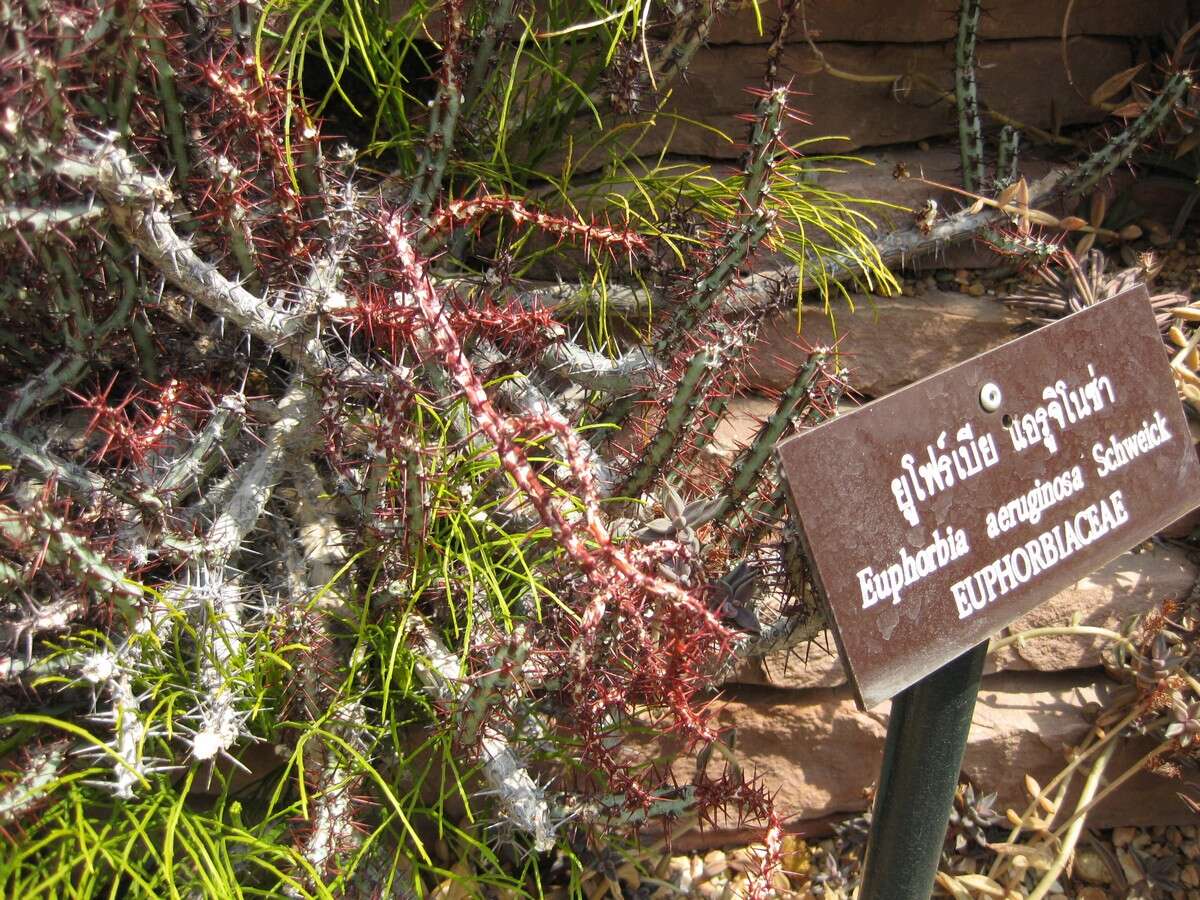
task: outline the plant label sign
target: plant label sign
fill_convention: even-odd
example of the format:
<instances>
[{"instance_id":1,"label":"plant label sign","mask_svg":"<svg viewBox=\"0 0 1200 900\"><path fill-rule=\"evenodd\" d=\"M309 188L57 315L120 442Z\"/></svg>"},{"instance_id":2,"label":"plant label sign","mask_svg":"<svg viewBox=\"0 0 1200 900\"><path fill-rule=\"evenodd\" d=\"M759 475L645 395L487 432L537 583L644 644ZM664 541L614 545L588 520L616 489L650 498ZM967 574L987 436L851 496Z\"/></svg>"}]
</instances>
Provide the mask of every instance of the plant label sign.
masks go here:
<instances>
[{"instance_id":1,"label":"plant label sign","mask_svg":"<svg viewBox=\"0 0 1200 900\"><path fill-rule=\"evenodd\" d=\"M865 708L885 700L1004 628L1013 620L1200 505L1200 467L1145 288L1137 287L782 442L777 450L805 550L860 705Z\"/></svg>"}]
</instances>

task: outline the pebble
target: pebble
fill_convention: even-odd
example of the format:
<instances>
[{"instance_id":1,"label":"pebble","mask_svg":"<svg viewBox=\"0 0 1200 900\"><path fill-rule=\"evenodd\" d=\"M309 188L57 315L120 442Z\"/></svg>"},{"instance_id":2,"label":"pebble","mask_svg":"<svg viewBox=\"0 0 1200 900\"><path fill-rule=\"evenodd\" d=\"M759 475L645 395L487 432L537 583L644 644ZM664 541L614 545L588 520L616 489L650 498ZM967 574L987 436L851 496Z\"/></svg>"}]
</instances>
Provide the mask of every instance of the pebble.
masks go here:
<instances>
[{"instance_id":1,"label":"pebble","mask_svg":"<svg viewBox=\"0 0 1200 900\"><path fill-rule=\"evenodd\" d=\"M1118 848L1129 845L1133 840L1137 833L1135 828L1129 827L1118 827L1113 830L1112 839L1113 845Z\"/></svg>"},{"instance_id":2,"label":"pebble","mask_svg":"<svg viewBox=\"0 0 1200 900\"><path fill-rule=\"evenodd\" d=\"M699 874L703 873L703 861L698 858L694 860L688 856L677 856L671 858L668 868L668 881L682 892L687 893L691 891L694 882Z\"/></svg>"},{"instance_id":3,"label":"pebble","mask_svg":"<svg viewBox=\"0 0 1200 900\"><path fill-rule=\"evenodd\" d=\"M1193 888L1200 887L1200 867L1194 864L1188 864L1181 869L1180 878L1181 883L1188 887Z\"/></svg>"},{"instance_id":4,"label":"pebble","mask_svg":"<svg viewBox=\"0 0 1200 900\"><path fill-rule=\"evenodd\" d=\"M706 854L703 859L703 878L710 879L720 873L724 872L728 867L728 861L725 853L720 850L713 850Z\"/></svg>"},{"instance_id":5,"label":"pebble","mask_svg":"<svg viewBox=\"0 0 1200 900\"><path fill-rule=\"evenodd\" d=\"M1177 889L1160 894L1166 900L1200 900L1200 827L1188 825L1141 828L1125 827L1097 833L1098 838L1109 842L1126 882L1133 885L1144 879L1143 867L1153 861L1157 871L1174 883ZM728 900L746 894L748 872L757 869L766 850L762 843L738 848L670 858L668 879L677 890L705 900ZM827 888L819 898L812 893L809 881L814 868L812 853L836 853L845 864L861 853L861 847L840 847L835 839L809 842L795 835L785 835L783 842L783 870L771 874L771 896L815 900L848 900L839 890ZM1118 875L1110 867L1105 855L1090 845L1075 850L1070 880L1062 877L1046 900L1112 900ZM964 857L953 860L951 872L965 874L977 871L976 858ZM624 884L632 886L627 873L619 873ZM663 900L679 894L660 893ZM452 896L438 896L445 900L458 900Z\"/></svg>"},{"instance_id":6,"label":"pebble","mask_svg":"<svg viewBox=\"0 0 1200 900\"><path fill-rule=\"evenodd\" d=\"M1077 851L1075 855L1073 870L1074 875L1091 884L1102 885L1110 883L1112 879L1112 873L1102 857L1094 850L1086 847Z\"/></svg>"},{"instance_id":7,"label":"pebble","mask_svg":"<svg viewBox=\"0 0 1200 900\"><path fill-rule=\"evenodd\" d=\"M1117 858L1121 866L1124 877L1130 883L1137 884L1142 878L1142 873L1141 868L1130 852L1119 848L1116 852Z\"/></svg>"}]
</instances>

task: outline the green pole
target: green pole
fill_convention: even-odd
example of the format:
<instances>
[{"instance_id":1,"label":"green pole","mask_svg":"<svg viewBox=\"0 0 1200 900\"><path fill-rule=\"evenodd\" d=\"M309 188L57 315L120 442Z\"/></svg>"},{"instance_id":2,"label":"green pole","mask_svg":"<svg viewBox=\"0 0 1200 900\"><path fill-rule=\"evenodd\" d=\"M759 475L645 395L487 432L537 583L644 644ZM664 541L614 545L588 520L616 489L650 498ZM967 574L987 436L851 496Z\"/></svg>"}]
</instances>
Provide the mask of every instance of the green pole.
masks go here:
<instances>
[{"instance_id":1,"label":"green pole","mask_svg":"<svg viewBox=\"0 0 1200 900\"><path fill-rule=\"evenodd\" d=\"M903 691L893 700L878 790L875 801L859 900L928 900L933 889L980 682L987 645L985 641Z\"/></svg>"}]
</instances>

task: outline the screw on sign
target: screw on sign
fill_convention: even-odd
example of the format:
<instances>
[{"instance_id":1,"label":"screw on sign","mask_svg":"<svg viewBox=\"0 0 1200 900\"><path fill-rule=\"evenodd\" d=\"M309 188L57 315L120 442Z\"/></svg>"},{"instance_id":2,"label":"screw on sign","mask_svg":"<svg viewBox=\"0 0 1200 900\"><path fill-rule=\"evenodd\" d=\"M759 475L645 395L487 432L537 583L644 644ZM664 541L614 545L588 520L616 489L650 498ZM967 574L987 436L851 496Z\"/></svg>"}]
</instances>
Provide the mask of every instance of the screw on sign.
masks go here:
<instances>
[{"instance_id":1,"label":"screw on sign","mask_svg":"<svg viewBox=\"0 0 1200 900\"><path fill-rule=\"evenodd\" d=\"M1013 620L1200 505L1200 468L1145 289L1137 287L781 443L778 454L806 553L860 707L867 708L894 696L861 898L929 896L972 712L987 639Z\"/></svg>"}]
</instances>

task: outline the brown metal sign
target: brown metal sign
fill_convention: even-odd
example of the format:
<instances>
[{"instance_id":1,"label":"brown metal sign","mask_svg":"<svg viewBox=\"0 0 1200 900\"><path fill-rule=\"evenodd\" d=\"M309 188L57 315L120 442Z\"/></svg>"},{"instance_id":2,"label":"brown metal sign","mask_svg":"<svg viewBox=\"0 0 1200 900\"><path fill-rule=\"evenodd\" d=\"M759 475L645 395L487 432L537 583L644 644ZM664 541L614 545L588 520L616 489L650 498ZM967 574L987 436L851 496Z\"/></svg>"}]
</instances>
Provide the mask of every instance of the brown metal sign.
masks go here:
<instances>
[{"instance_id":1,"label":"brown metal sign","mask_svg":"<svg viewBox=\"0 0 1200 900\"><path fill-rule=\"evenodd\" d=\"M783 442L777 449L818 589L827 601L834 632L860 704L865 708L890 697L1002 629L1014 619L1200 505L1200 469L1145 290L1140 286Z\"/></svg>"}]
</instances>

